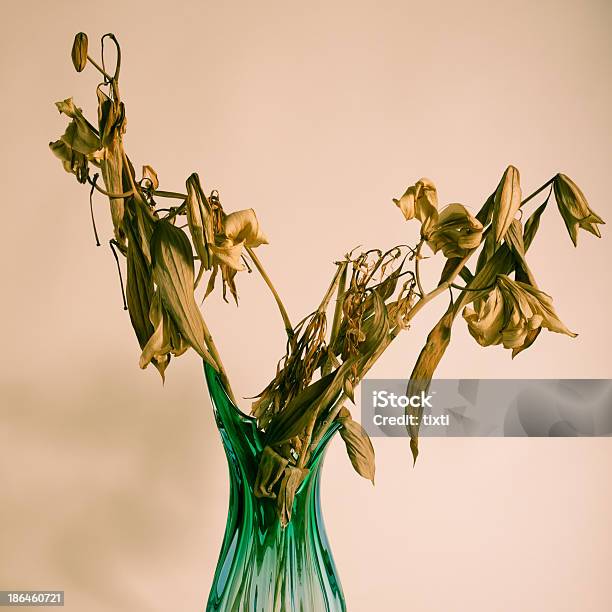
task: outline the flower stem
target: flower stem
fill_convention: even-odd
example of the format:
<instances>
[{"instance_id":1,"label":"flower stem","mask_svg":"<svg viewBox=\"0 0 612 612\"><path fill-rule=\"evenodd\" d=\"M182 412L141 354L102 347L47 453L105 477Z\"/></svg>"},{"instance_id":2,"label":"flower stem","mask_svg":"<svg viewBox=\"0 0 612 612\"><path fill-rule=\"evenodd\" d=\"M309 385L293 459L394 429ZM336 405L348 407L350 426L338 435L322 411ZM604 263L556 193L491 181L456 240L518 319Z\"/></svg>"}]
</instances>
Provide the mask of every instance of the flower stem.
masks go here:
<instances>
[{"instance_id":1,"label":"flower stem","mask_svg":"<svg viewBox=\"0 0 612 612\"><path fill-rule=\"evenodd\" d=\"M245 247L259 273L270 290L276 302L283 320L286 332L289 339L293 337L294 333L292 325L284 305L278 293L260 261L251 247Z\"/></svg>"},{"instance_id":2,"label":"flower stem","mask_svg":"<svg viewBox=\"0 0 612 612\"><path fill-rule=\"evenodd\" d=\"M420 241L417 245L415 249L415 276L420 296L422 297L425 295L421 281L420 276L420 256L422 247L424 243L424 239L422 237Z\"/></svg>"},{"instance_id":3,"label":"flower stem","mask_svg":"<svg viewBox=\"0 0 612 612\"><path fill-rule=\"evenodd\" d=\"M225 369L216 345L203 317L202 320L204 335L204 339L208 349L216 365L219 376L223 384L230 399L236 407L238 405Z\"/></svg>"},{"instance_id":4,"label":"flower stem","mask_svg":"<svg viewBox=\"0 0 612 612\"><path fill-rule=\"evenodd\" d=\"M534 192L521 202L521 207L538 195L553 183L555 179L555 177L553 177L550 179Z\"/></svg>"},{"instance_id":5,"label":"flower stem","mask_svg":"<svg viewBox=\"0 0 612 612\"><path fill-rule=\"evenodd\" d=\"M118 194L114 194L109 192L98 186L96 182L94 181L88 176L87 180L88 180L89 184L99 192L108 197L113 199L118 198L126 198L132 196L134 192L133 190L126 192Z\"/></svg>"},{"instance_id":6,"label":"flower stem","mask_svg":"<svg viewBox=\"0 0 612 612\"><path fill-rule=\"evenodd\" d=\"M150 193L153 195L166 198L181 199L185 200L188 197L187 194L183 194L176 192L167 191L159 190L154 190Z\"/></svg>"},{"instance_id":7,"label":"flower stem","mask_svg":"<svg viewBox=\"0 0 612 612\"><path fill-rule=\"evenodd\" d=\"M87 55L87 59L108 81L112 81L112 77L93 59L90 55Z\"/></svg>"},{"instance_id":8,"label":"flower stem","mask_svg":"<svg viewBox=\"0 0 612 612\"><path fill-rule=\"evenodd\" d=\"M318 312L322 313L326 311L332 296L338 285L340 281L340 278L344 275L344 271L348 268L347 267L348 262L344 261L337 264L338 267L330 285L319 306L317 310Z\"/></svg>"},{"instance_id":9,"label":"flower stem","mask_svg":"<svg viewBox=\"0 0 612 612\"><path fill-rule=\"evenodd\" d=\"M348 265L345 265L338 281L336 302L330 335L329 344L330 348L334 346L336 339L338 335L342 318L342 312L347 276ZM321 371L323 377L324 376L330 373L332 368L332 361L328 356L326 359Z\"/></svg>"}]
</instances>

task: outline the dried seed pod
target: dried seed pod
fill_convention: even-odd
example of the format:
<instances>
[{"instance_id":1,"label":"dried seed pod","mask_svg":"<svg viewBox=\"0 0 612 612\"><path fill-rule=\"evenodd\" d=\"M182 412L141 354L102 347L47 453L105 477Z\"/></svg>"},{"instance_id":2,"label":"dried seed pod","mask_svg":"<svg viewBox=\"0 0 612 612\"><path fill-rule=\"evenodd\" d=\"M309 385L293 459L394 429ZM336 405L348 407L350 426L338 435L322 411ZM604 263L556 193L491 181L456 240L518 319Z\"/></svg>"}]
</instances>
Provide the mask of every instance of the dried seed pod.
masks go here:
<instances>
[{"instance_id":1,"label":"dried seed pod","mask_svg":"<svg viewBox=\"0 0 612 612\"><path fill-rule=\"evenodd\" d=\"M74 40L71 53L72 62L77 72L82 72L87 63L88 45L88 38L86 34L80 31L75 37Z\"/></svg>"}]
</instances>

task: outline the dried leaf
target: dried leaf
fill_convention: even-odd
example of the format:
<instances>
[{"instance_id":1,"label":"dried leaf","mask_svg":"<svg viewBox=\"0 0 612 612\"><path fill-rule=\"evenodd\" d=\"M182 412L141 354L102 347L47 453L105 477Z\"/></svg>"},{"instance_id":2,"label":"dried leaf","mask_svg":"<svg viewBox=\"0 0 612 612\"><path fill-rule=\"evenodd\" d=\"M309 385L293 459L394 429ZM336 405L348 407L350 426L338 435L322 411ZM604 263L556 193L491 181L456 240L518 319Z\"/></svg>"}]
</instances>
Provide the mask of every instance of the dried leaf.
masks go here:
<instances>
[{"instance_id":1,"label":"dried leaf","mask_svg":"<svg viewBox=\"0 0 612 612\"><path fill-rule=\"evenodd\" d=\"M280 485L277 502L277 511L280 522L283 528L287 526L291 519L294 500L297 490L308 474L308 469L296 467L289 465L285 468L282 481Z\"/></svg>"},{"instance_id":2,"label":"dried leaf","mask_svg":"<svg viewBox=\"0 0 612 612\"><path fill-rule=\"evenodd\" d=\"M478 213L477 212L476 218L484 227L490 223L492 218L496 192L494 191L485 202Z\"/></svg>"},{"instance_id":3,"label":"dried leaf","mask_svg":"<svg viewBox=\"0 0 612 612\"><path fill-rule=\"evenodd\" d=\"M359 346L359 350L362 355L368 355L378 347L380 343L389 332L389 325L386 305L378 290L374 289L371 293L373 302L373 315L363 323L362 330L365 335L365 339Z\"/></svg>"},{"instance_id":4,"label":"dried leaf","mask_svg":"<svg viewBox=\"0 0 612 612\"><path fill-rule=\"evenodd\" d=\"M269 446L265 446L259 460L258 468L254 490L254 494L258 497L276 498L276 494L273 490L274 487L284 473L285 468L288 464L288 460L280 455Z\"/></svg>"},{"instance_id":5,"label":"dried leaf","mask_svg":"<svg viewBox=\"0 0 612 612\"><path fill-rule=\"evenodd\" d=\"M266 432L266 440L268 444L276 444L293 437L302 433L311 418L311 410L315 407L318 400L330 386L334 380L336 373L334 372L322 378L305 388L282 409L282 411L275 415L270 424Z\"/></svg>"},{"instance_id":6,"label":"dried leaf","mask_svg":"<svg viewBox=\"0 0 612 612\"><path fill-rule=\"evenodd\" d=\"M505 239L512 251L516 261L516 280L528 283L537 288L537 284L528 264L525 255L525 247L523 239L523 230L521 222L515 218L506 234Z\"/></svg>"},{"instance_id":7,"label":"dried leaf","mask_svg":"<svg viewBox=\"0 0 612 612\"><path fill-rule=\"evenodd\" d=\"M194 275L192 250L188 239L184 232L163 219L156 223L151 240L151 248L153 263L153 280L158 288L163 305L183 337L203 359L216 368L214 360L206 347L206 339L207 331L201 313L196 304L193 291Z\"/></svg>"},{"instance_id":8,"label":"dried leaf","mask_svg":"<svg viewBox=\"0 0 612 612\"><path fill-rule=\"evenodd\" d=\"M340 429L340 434L345 443L348 456L356 472L374 484L375 470L375 453L370 438L362 426L354 420L345 410L339 418L342 425Z\"/></svg>"},{"instance_id":9,"label":"dried leaf","mask_svg":"<svg viewBox=\"0 0 612 612\"><path fill-rule=\"evenodd\" d=\"M127 252L127 270L126 293L129 315L141 349L146 345L153 332L153 328L149 316L154 289L151 269L143 254L135 237L134 231L129 227L129 238Z\"/></svg>"},{"instance_id":10,"label":"dried leaf","mask_svg":"<svg viewBox=\"0 0 612 612\"><path fill-rule=\"evenodd\" d=\"M443 316L429 333L425 345L421 351L411 374L407 390L407 396L418 395L422 393L427 393L434 373L450 342L451 334L451 329L455 314L452 303ZM415 463L418 455L418 436L420 420L423 412L423 407L406 406L406 414L416 417L418 424L412 424L413 418L408 428L411 439L410 445Z\"/></svg>"},{"instance_id":11,"label":"dried leaf","mask_svg":"<svg viewBox=\"0 0 612 612\"><path fill-rule=\"evenodd\" d=\"M525 224L523 239L525 250L526 252L528 250L538 230L541 216L545 209L549 201L546 201L534 211Z\"/></svg>"}]
</instances>

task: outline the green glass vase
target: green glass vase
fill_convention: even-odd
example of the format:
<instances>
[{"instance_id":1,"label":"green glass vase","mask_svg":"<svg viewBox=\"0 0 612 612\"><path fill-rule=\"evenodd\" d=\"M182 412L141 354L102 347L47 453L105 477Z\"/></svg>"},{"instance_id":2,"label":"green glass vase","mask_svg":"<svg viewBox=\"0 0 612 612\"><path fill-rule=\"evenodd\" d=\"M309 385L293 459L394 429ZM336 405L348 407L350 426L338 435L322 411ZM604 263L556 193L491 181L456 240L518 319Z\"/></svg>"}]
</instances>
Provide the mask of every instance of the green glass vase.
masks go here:
<instances>
[{"instance_id":1,"label":"green glass vase","mask_svg":"<svg viewBox=\"0 0 612 612\"><path fill-rule=\"evenodd\" d=\"M330 428L313 453L307 465L309 473L296 492L291 520L285 528L280 525L275 509L275 500L254 497L253 488L257 472L257 459L263 448L255 419L244 414L230 401L215 370L205 363L205 375L212 401L216 421L228 460L230 480L230 495L228 517L222 547L206 609L207 612L345 612L346 608L343 594L325 531L320 504L320 472L326 447L338 427Z\"/></svg>"}]
</instances>

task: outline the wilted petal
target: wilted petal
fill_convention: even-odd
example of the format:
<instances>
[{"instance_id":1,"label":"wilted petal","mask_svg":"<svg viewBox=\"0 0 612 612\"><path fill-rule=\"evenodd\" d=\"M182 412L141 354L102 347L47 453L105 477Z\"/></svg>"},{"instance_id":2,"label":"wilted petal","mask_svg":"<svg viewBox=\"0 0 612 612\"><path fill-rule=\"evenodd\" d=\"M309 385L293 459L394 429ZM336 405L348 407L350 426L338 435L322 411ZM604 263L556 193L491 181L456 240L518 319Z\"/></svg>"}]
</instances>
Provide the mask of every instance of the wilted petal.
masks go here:
<instances>
[{"instance_id":1,"label":"wilted petal","mask_svg":"<svg viewBox=\"0 0 612 612\"><path fill-rule=\"evenodd\" d=\"M427 241L434 252L441 250L447 258L465 256L469 250L476 248L481 243L483 226L463 205L455 203L447 206L439 213L437 221L431 228Z\"/></svg>"},{"instance_id":2,"label":"wilted petal","mask_svg":"<svg viewBox=\"0 0 612 612\"><path fill-rule=\"evenodd\" d=\"M219 245L210 245L210 248L216 258L218 263L223 266L227 266L237 271L242 271L246 269L241 259L243 246L243 241L235 244L229 239L224 241Z\"/></svg>"},{"instance_id":3,"label":"wilted petal","mask_svg":"<svg viewBox=\"0 0 612 612\"><path fill-rule=\"evenodd\" d=\"M504 321L504 306L501 293L496 287L489 295L486 300L481 300L477 311L468 306L464 310L462 314L468 325L468 329L471 334L481 346L487 346L498 344L501 340L501 333Z\"/></svg>"},{"instance_id":4,"label":"wilted petal","mask_svg":"<svg viewBox=\"0 0 612 612\"><path fill-rule=\"evenodd\" d=\"M158 293L153 298L149 315L151 323L153 326L153 332L143 348L141 355L139 364L141 369L145 369L149 363L153 362L158 367L163 380L166 365L169 361L169 354L172 349L170 336L168 332L167 315L163 311ZM158 365L162 365L161 370Z\"/></svg>"},{"instance_id":5,"label":"wilted petal","mask_svg":"<svg viewBox=\"0 0 612 612\"><path fill-rule=\"evenodd\" d=\"M100 140L97 135L94 128L85 118L81 110L75 106L72 98L67 99L56 103L58 110L72 119L61 139L69 146L73 149L85 155L91 154L101 148Z\"/></svg>"},{"instance_id":6,"label":"wilted petal","mask_svg":"<svg viewBox=\"0 0 612 612\"><path fill-rule=\"evenodd\" d=\"M410 220L415 218L416 185L415 187L414 185L409 187L403 195L398 199L394 198L393 201L401 210L406 220Z\"/></svg>"},{"instance_id":7,"label":"wilted petal","mask_svg":"<svg viewBox=\"0 0 612 612\"><path fill-rule=\"evenodd\" d=\"M422 178L414 185L409 187L400 199L393 199L394 203L400 208L406 220L416 218L422 222L422 234L425 235L437 213L438 200L436 188L432 181L426 178Z\"/></svg>"},{"instance_id":8,"label":"wilted petal","mask_svg":"<svg viewBox=\"0 0 612 612\"><path fill-rule=\"evenodd\" d=\"M506 320L504 328L502 332L502 343L505 348L519 349L524 344L528 331L528 319L516 308L511 311L509 318Z\"/></svg>"},{"instance_id":9,"label":"wilted petal","mask_svg":"<svg viewBox=\"0 0 612 612\"><path fill-rule=\"evenodd\" d=\"M264 244L268 244L268 240L262 231L254 209L249 209L232 212L226 216L223 223L223 232L228 239L235 243L244 243L246 247L254 248Z\"/></svg>"},{"instance_id":10,"label":"wilted petal","mask_svg":"<svg viewBox=\"0 0 612 612\"><path fill-rule=\"evenodd\" d=\"M65 170L76 175L77 179L81 183L86 183L88 174L88 157L74 150L61 139L57 141L49 143L50 150L60 159Z\"/></svg>"},{"instance_id":11,"label":"wilted petal","mask_svg":"<svg viewBox=\"0 0 612 612\"><path fill-rule=\"evenodd\" d=\"M438 205L437 191L433 182L427 178L421 178L416 184L417 193L415 207L415 216L425 225L428 221L436 216Z\"/></svg>"}]
</instances>

